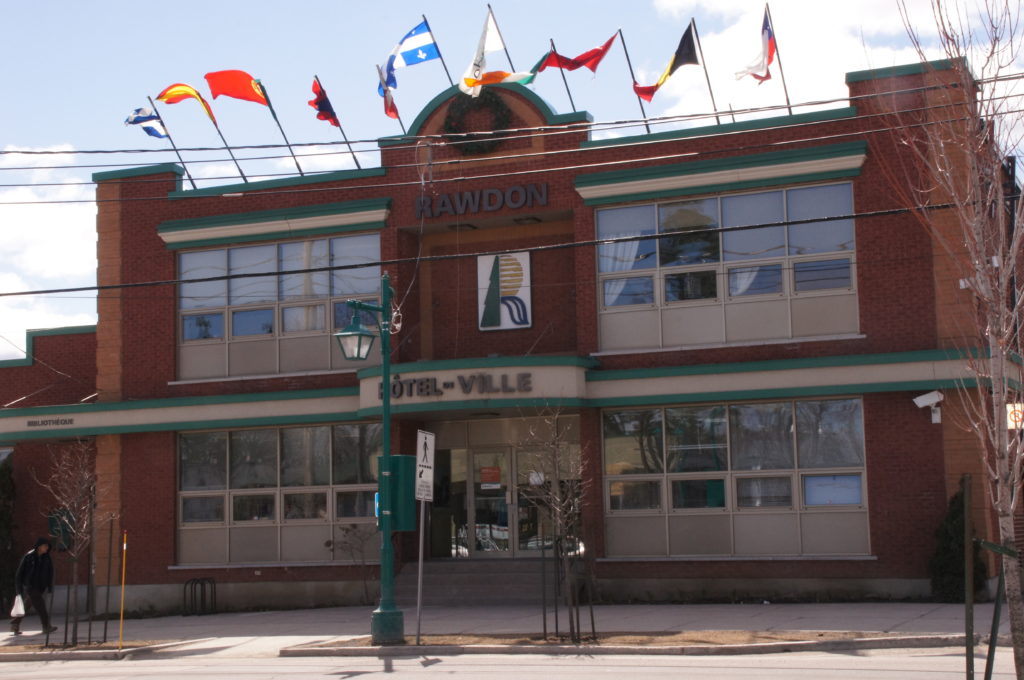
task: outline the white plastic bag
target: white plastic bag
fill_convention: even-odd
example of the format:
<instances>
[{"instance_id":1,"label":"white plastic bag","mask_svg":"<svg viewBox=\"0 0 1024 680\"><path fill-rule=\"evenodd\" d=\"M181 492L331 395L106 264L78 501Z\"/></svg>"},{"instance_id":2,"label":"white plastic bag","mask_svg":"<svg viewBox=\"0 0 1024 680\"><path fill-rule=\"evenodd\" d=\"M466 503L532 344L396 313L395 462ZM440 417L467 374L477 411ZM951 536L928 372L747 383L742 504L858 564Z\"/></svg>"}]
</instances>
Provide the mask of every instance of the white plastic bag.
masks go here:
<instances>
[{"instance_id":1,"label":"white plastic bag","mask_svg":"<svg viewBox=\"0 0 1024 680\"><path fill-rule=\"evenodd\" d=\"M15 598L13 606L10 615L12 618L23 617L25 614L25 610L22 595L18 594Z\"/></svg>"}]
</instances>

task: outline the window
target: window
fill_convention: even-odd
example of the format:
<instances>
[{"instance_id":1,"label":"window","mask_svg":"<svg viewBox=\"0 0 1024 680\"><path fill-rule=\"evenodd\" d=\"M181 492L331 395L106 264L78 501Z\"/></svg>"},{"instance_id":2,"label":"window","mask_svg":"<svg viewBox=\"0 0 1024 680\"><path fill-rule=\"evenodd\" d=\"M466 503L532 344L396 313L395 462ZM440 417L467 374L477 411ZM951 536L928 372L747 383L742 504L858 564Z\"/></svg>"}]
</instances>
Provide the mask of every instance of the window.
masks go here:
<instances>
[{"instance_id":1,"label":"window","mask_svg":"<svg viewBox=\"0 0 1024 680\"><path fill-rule=\"evenodd\" d=\"M354 523L374 523L374 496L377 489L377 458L381 453L381 426L378 422L300 427L250 429L214 432L183 433L178 437L179 501L179 534L186 553L192 542L202 546L210 530L221 528L224 545L235 545L234 533L269 527L274 538L262 537L274 545L261 547L274 554L265 561L296 561L286 550L286 531L321 526L327 533L314 547L330 546L329 531L348 531ZM235 558L230 552L226 561L248 561L250 557ZM245 542L248 534L238 533L238 541Z\"/></svg>"},{"instance_id":2,"label":"window","mask_svg":"<svg viewBox=\"0 0 1024 680\"><path fill-rule=\"evenodd\" d=\"M603 323L602 348L638 347L637 323L653 329L657 324L644 310L658 310L662 316L662 330L639 333L653 345L708 344L727 341L849 332L856 329L854 224L852 218L841 218L853 212L852 184L838 183L596 210L597 238L621 240L598 247L599 291ZM760 303L773 306L762 313L785 317L776 324L736 324L735 311ZM796 302L801 299L842 296L847 296L847 304L831 308ZM685 327L695 323L706 331ZM689 323L684 313L693 310Z\"/></svg>"},{"instance_id":3,"label":"window","mask_svg":"<svg viewBox=\"0 0 1024 680\"><path fill-rule=\"evenodd\" d=\"M742 545L732 546L732 527L747 518L774 517L786 527L790 517L795 523L789 536L807 536L803 550L814 555L816 537L828 532L828 516L848 521L850 513L862 515L866 523L864 488L865 467L862 404L858 398L693 405L606 411L602 414L606 512L611 523L618 518L662 518L671 528L678 519L689 537L705 518L708 534L725 535L711 552L744 554ZM795 527L806 524L809 528L801 534ZM722 541L733 547L724 551ZM813 516L826 521L814 523Z\"/></svg>"},{"instance_id":4,"label":"window","mask_svg":"<svg viewBox=\"0 0 1024 680\"><path fill-rule=\"evenodd\" d=\"M260 374L331 368L331 332L343 328L350 314L344 301L354 298L377 301L380 276L379 234L371 233L320 239L183 252L179 256L179 344L182 348L179 372L181 378ZM270 343L276 350L264 351L246 343ZM211 359L218 345L225 350L216 362ZM205 282L198 279L233 276L239 277ZM320 338L315 347L301 338ZM325 271L278 273L321 268Z\"/></svg>"}]
</instances>

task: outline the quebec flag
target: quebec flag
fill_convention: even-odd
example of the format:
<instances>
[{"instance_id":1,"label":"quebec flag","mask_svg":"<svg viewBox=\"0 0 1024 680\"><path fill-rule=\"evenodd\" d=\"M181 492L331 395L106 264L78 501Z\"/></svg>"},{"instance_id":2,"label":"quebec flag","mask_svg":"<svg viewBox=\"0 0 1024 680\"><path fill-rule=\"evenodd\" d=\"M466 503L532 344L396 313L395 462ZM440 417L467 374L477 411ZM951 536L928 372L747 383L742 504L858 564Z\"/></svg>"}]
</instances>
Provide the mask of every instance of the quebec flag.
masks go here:
<instances>
[{"instance_id":1,"label":"quebec flag","mask_svg":"<svg viewBox=\"0 0 1024 680\"><path fill-rule=\"evenodd\" d=\"M427 61L439 58L440 54L436 43L433 38L427 22L425 18L421 23L408 32L389 55L386 65L385 82L389 88L397 88L397 82L395 75L395 68L415 65ZM384 96L383 85L378 85L379 95Z\"/></svg>"}]
</instances>

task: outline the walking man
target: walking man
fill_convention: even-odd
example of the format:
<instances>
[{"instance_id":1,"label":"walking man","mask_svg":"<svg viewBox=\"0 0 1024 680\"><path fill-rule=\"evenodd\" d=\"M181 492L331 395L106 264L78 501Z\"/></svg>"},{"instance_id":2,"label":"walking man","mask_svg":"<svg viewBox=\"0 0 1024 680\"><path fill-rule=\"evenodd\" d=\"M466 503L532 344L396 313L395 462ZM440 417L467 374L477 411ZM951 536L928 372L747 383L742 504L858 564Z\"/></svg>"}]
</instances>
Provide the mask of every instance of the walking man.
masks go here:
<instances>
[{"instance_id":1,"label":"walking man","mask_svg":"<svg viewBox=\"0 0 1024 680\"><path fill-rule=\"evenodd\" d=\"M39 538L36 542L34 548L25 554L18 567L15 578L16 592L22 595L26 614L34 608L40 617L43 633L52 633L58 629L51 625L43 594L53 589L53 566L49 552L51 544L48 538ZM20 626L24 616L11 618L11 630L14 635L21 635Z\"/></svg>"}]
</instances>

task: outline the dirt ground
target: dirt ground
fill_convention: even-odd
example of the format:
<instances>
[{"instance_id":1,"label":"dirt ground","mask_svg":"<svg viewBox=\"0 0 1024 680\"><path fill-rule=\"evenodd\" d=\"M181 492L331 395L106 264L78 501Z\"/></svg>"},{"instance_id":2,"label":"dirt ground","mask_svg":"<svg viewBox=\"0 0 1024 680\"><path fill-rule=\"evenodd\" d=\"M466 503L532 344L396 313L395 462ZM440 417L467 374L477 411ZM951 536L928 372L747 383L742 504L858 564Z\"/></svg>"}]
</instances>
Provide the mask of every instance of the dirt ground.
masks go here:
<instances>
[{"instance_id":1,"label":"dirt ground","mask_svg":"<svg viewBox=\"0 0 1024 680\"><path fill-rule=\"evenodd\" d=\"M631 634L619 633L599 633L596 639L586 634L582 644L588 646L676 646L749 644L775 642L832 640L887 636L892 634L825 631L758 631L713 630L670 633ZM557 637L550 635L546 638L538 634L496 634L492 635L421 635L421 645L533 645L538 646L572 644L567 636ZM325 642L315 646L326 647L349 646L370 646L372 640L367 636L342 641L338 640ZM405 636L406 645L415 645L415 636Z\"/></svg>"}]
</instances>

